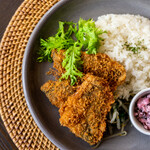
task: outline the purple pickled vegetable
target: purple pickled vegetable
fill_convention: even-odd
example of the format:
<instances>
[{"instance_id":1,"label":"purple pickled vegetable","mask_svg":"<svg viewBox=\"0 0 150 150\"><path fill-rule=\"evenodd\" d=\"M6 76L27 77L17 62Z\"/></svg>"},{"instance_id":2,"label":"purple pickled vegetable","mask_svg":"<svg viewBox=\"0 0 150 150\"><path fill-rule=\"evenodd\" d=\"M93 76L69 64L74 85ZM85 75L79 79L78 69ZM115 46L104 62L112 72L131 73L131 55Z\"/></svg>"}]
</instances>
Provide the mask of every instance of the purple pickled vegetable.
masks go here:
<instances>
[{"instance_id":1,"label":"purple pickled vegetable","mask_svg":"<svg viewBox=\"0 0 150 150\"><path fill-rule=\"evenodd\" d=\"M147 98L150 98L150 94L149 95L148 93Z\"/></svg>"},{"instance_id":2,"label":"purple pickled vegetable","mask_svg":"<svg viewBox=\"0 0 150 150\"><path fill-rule=\"evenodd\" d=\"M150 94L149 94L146 96L138 99L135 109L135 113L134 114L137 119L142 123L145 129L150 130Z\"/></svg>"}]
</instances>

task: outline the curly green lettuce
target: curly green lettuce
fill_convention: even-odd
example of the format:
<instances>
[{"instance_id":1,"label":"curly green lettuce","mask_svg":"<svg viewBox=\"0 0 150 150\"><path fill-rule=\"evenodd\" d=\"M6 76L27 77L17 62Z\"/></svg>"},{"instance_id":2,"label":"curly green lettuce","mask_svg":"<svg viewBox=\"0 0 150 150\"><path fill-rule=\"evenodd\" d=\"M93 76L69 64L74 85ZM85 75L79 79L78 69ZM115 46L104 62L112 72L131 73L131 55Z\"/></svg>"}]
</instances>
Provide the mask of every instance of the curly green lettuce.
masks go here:
<instances>
[{"instance_id":1,"label":"curly green lettuce","mask_svg":"<svg viewBox=\"0 0 150 150\"><path fill-rule=\"evenodd\" d=\"M100 45L100 41L101 41L105 40L99 36L102 34L107 32L105 31L104 31L96 27L95 22L91 19L87 20L83 20L81 17L78 23L78 31L76 35L77 40L81 43L82 43L83 46L85 50L87 50L86 54L96 54L98 49Z\"/></svg>"},{"instance_id":2,"label":"curly green lettuce","mask_svg":"<svg viewBox=\"0 0 150 150\"><path fill-rule=\"evenodd\" d=\"M53 36L52 36L45 40L44 39L40 39L41 48L38 52L39 57L37 59L38 63L39 62L47 61L52 62L51 53L51 52L53 49L57 49L58 51L62 49L67 49L72 46L74 45L74 41L71 36L72 36L72 34L77 32L76 25L75 23L71 22L61 22L60 20L59 25L59 27L57 33ZM68 28L65 32L65 27Z\"/></svg>"},{"instance_id":3,"label":"curly green lettuce","mask_svg":"<svg viewBox=\"0 0 150 150\"><path fill-rule=\"evenodd\" d=\"M77 82L77 78L83 76L81 71L78 69L82 67L81 53L82 49L86 50L87 52L85 53L90 54L96 54L98 49L100 45L100 41L104 40L99 36L102 34L107 32L97 28L94 21L91 19L87 20L83 20L81 17L78 23L68 22L59 22L59 27L57 33L53 36L52 36L45 40L43 39L40 40L41 45L41 49L38 52L39 57L37 58L38 62L40 62L47 61L52 62L51 53L54 48L58 51L62 49L65 50L65 57L62 63L62 65L65 69L66 71L63 75L62 73L61 79L66 79L70 78L71 80L71 85L73 85Z\"/></svg>"},{"instance_id":4,"label":"curly green lettuce","mask_svg":"<svg viewBox=\"0 0 150 150\"><path fill-rule=\"evenodd\" d=\"M74 85L77 81L77 77L81 77L83 76L82 72L78 70L78 67L83 63L81 59L81 51L82 45L81 45L77 42L75 42L73 46L69 47L70 48L66 50L65 53L65 57L62 63L62 65L65 69L66 71L63 75L62 73L61 79L68 79L70 76L71 84L72 85Z\"/></svg>"}]
</instances>

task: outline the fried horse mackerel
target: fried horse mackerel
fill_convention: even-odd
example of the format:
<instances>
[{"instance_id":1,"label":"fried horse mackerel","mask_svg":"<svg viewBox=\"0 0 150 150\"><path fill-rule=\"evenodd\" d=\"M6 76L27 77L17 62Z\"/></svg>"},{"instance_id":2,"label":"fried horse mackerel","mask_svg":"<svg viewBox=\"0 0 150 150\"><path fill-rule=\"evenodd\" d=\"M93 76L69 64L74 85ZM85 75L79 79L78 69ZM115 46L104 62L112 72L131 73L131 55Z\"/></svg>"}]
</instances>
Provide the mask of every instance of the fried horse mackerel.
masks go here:
<instances>
[{"instance_id":1,"label":"fried horse mackerel","mask_svg":"<svg viewBox=\"0 0 150 150\"><path fill-rule=\"evenodd\" d=\"M106 116L108 112L109 112L111 108L111 104L114 103L113 93L112 93L108 83L105 79L91 75L85 75L86 79L85 80L73 95L69 96L67 100L64 104L59 110L60 114L60 121L61 125L68 127L75 135L81 138L87 142L91 145L93 145L100 141L103 136L103 133L106 129Z\"/></svg>"},{"instance_id":2,"label":"fried horse mackerel","mask_svg":"<svg viewBox=\"0 0 150 150\"><path fill-rule=\"evenodd\" d=\"M60 121L61 125L69 128L71 132L75 134L76 136L81 138L87 142L91 145L93 145L100 141L106 129L106 117L111 108L111 104L115 102L113 93L117 86L121 84L125 79L125 70L123 66L116 62L117 66L121 66L122 67L117 67L114 65L115 61L113 61L105 54L99 54L94 55L90 55L89 59L95 60L95 63L99 64L99 68L95 69L90 62L89 64L86 60L84 64L83 62L83 67L85 71L83 76L79 83L78 83L73 86L70 85L70 80L62 80L52 81L50 80L43 85L41 89L46 95L52 104L59 108L60 116ZM54 51L52 53L54 62L54 66L57 70L60 76L64 70L61 64L63 56L63 51L58 52ZM117 69L116 73L120 72L118 76L114 73L114 77L109 75L110 71ZM88 54L82 53L82 59L86 59L83 57L88 57ZM109 68L102 68L102 66L106 66L105 62ZM113 79L116 79L112 82L116 84L111 84ZM102 59L96 59L100 57ZM109 76L109 78L106 77Z\"/></svg>"},{"instance_id":3,"label":"fried horse mackerel","mask_svg":"<svg viewBox=\"0 0 150 150\"><path fill-rule=\"evenodd\" d=\"M55 81L50 80L41 86L41 91L43 91L48 98L50 102L54 105L59 108L60 118L60 124L65 127L68 127L72 133L81 138L85 141L91 145L95 145L103 138L103 134L106 130L107 114L110 112L112 104L115 103L114 94L118 86L124 83L126 76L126 72L124 67L118 62L113 60L107 55L103 53L97 53L97 50L101 44L103 40L100 35L106 32L100 29L96 28L94 21L90 19L86 20L80 19L78 24L70 22L60 22L58 31L56 35L45 40L42 39L41 42L42 49L40 51L40 57L37 59L41 62L45 60L52 61L54 62L53 66L57 72L57 80ZM75 41L72 37L72 32L75 35L76 39ZM68 25L68 30L65 30L64 24Z\"/></svg>"}]
</instances>

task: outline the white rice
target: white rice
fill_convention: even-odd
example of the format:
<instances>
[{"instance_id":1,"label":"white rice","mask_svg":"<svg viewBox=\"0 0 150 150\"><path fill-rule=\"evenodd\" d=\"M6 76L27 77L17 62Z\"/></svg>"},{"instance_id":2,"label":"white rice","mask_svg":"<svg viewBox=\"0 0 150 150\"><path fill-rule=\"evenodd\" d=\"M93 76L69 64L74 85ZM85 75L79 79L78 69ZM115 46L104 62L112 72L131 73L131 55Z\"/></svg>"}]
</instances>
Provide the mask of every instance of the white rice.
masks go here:
<instances>
[{"instance_id":1,"label":"white rice","mask_svg":"<svg viewBox=\"0 0 150 150\"><path fill-rule=\"evenodd\" d=\"M103 45L100 47L99 52L103 52L107 54L113 59L121 63L125 67L127 74L127 76L124 84L119 87L118 88L117 93L121 99L122 98L128 99L130 95L134 95L141 90L150 87L150 20L141 16L129 15L130 14L123 15L107 14L109 15L100 16L96 22L96 26L108 32L107 34L103 34L102 37L105 39ZM135 42L136 43L143 40L142 45L143 45L148 48L146 50L142 49L141 48L140 52L141 53L135 54L131 51L127 51L127 49L122 46L126 43L124 42L132 43L132 46L135 46Z\"/></svg>"}]
</instances>

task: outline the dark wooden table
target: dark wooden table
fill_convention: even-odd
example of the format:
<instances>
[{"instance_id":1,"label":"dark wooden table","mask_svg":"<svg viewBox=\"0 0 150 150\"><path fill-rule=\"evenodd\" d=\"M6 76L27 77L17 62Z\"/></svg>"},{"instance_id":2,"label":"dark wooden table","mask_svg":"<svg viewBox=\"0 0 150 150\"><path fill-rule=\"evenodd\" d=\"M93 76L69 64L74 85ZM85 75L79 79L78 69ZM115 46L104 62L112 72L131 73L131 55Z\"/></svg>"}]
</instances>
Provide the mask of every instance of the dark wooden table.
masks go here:
<instances>
[{"instance_id":1,"label":"dark wooden table","mask_svg":"<svg viewBox=\"0 0 150 150\"><path fill-rule=\"evenodd\" d=\"M23 1L24 0L0 0L0 41L10 20L15 12L19 6ZM0 150L14 150L18 149L16 147L9 136L9 135L6 130L2 120L0 117Z\"/></svg>"}]
</instances>

